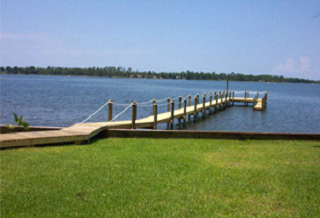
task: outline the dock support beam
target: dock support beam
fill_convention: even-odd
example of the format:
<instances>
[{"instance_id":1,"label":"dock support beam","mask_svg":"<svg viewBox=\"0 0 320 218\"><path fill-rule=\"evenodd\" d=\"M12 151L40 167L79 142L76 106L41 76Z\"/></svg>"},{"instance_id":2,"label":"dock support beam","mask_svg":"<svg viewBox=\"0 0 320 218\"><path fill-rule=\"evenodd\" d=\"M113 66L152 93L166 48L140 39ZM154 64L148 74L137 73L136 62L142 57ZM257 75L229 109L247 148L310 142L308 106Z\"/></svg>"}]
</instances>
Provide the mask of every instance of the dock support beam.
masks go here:
<instances>
[{"instance_id":1,"label":"dock support beam","mask_svg":"<svg viewBox=\"0 0 320 218\"><path fill-rule=\"evenodd\" d=\"M217 113L218 97L216 90L214 93L215 104L214 107L214 112Z\"/></svg>"},{"instance_id":2,"label":"dock support beam","mask_svg":"<svg viewBox=\"0 0 320 218\"><path fill-rule=\"evenodd\" d=\"M183 122L184 128L186 125L186 118L187 114L186 113L187 101L185 97L183 103L184 101L184 109Z\"/></svg>"},{"instance_id":3,"label":"dock support beam","mask_svg":"<svg viewBox=\"0 0 320 218\"><path fill-rule=\"evenodd\" d=\"M171 103L171 129L173 129L174 119L174 100L172 100Z\"/></svg>"},{"instance_id":4,"label":"dock support beam","mask_svg":"<svg viewBox=\"0 0 320 218\"><path fill-rule=\"evenodd\" d=\"M112 116L113 102L111 98L108 102L108 121L111 121L112 120Z\"/></svg>"},{"instance_id":5,"label":"dock support beam","mask_svg":"<svg viewBox=\"0 0 320 218\"><path fill-rule=\"evenodd\" d=\"M209 114L212 114L212 92L210 92L209 97Z\"/></svg>"},{"instance_id":6,"label":"dock support beam","mask_svg":"<svg viewBox=\"0 0 320 218\"><path fill-rule=\"evenodd\" d=\"M194 121L198 120L197 119L197 97L194 97Z\"/></svg>"},{"instance_id":7,"label":"dock support beam","mask_svg":"<svg viewBox=\"0 0 320 218\"><path fill-rule=\"evenodd\" d=\"M167 112L170 112L170 97L168 97L167 100ZM169 129L169 121L167 124L167 129Z\"/></svg>"},{"instance_id":8,"label":"dock support beam","mask_svg":"<svg viewBox=\"0 0 320 218\"><path fill-rule=\"evenodd\" d=\"M188 106L191 106L191 95L188 95ZM191 115L189 113L188 118L189 122L190 121Z\"/></svg>"},{"instance_id":9,"label":"dock support beam","mask_svg":"<svg viewBox=\"0 0 320 218\"><path fill-rule=\"evenodd\" d=\"M202 115L203 120L205 117L205 112L206 108L205 107L206 99L206 95L204 92L203 97L203 102L202 106L203 104Z\"/></svg>"},{"instance_id":10,"label":"dock support beam","mask_svg":"<svg viewBox=\"0 0 320 218\"><path fill-rule=\"evenodd\" d=\"M136 129L136 125L135 122L137 118L137 103L134 101L132 105L132 129Z\"/></svg>"},{"instance_id":11,"label":"dock support beam","mask_svg":"<svg viewBox=\"0 0 320 218\"><path fill-rule=\"evenodd\" d=\"M234 90L232 93L232 105L234 105Z\"/></svg>"},{"instance_id":12,"label":"dock support beam","mask_svg":"<svg viewBox=\"0 0 320 218\"><path fill-rule=\"evenodd\" d=\"M153 107L154 122L153 129L157 129L157 106L156 102L154 102Z\"/></svg>"},{"instance_id":13,"label":"dock support beam","mask_svg":"<svg viewBox=\"0 0 320 218\"><path fill-rule=\"evenodd\" d=\"M221 111L222 97L221 99L222 95L221 97L221 91L219 91L219 96L218 97L220 101L219 106L219 111Z\"/></svg>"},{"instance_id":14,"label":"dock support beam","mask_svg":"<svg viewBox=\"0 0 320 218\"><path fill-rule=\"evenodd\" d=\"M200 100L199 102L199 92L197 95L197 103L195 104L199 104ZM196 112L197 116L198 119L198 114L199 114L197 110Z\"/></svg>"},{"instance_id":15,"label":"dock support beam","mask_svg":"<svg viewBox=\"0 0 320 218\"><path fill-rule=\"evenodd\" d=\"M182 96L179 96L179 109L181 109L182 105ZM181 118L178 119L179 125L180 127L181 122Z\"/></svg>"}]
</instances>

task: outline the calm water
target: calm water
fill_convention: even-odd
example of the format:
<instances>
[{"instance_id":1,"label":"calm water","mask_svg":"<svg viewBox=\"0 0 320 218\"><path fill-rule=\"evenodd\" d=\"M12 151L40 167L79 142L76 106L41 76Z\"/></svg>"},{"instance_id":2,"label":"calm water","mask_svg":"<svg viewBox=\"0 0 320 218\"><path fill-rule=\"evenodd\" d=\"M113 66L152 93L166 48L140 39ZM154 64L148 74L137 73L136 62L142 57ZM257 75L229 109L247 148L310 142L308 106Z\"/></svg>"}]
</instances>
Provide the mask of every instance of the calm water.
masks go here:
<instances>
[{"instance_id":1,"label":"calm water","mask_svg":"<svg viewBox=\"0 0 320 218\"><path fill-rule=\"evenodd\" d=\"M180 95L183 96L207 93L225 89L227 83L220 81L197 81L163 80L127 79L117 79L82 77L42 76L8 75L1 75L1 124L13 123L13 112L24 116L26 121L35 126L55 126L66 127L82 121L112 98L115 103L124 104L130 104L134 99L138 102L146 102L153 98L163 99L169 96L174 98ZM240 82L229 82L229 89L239 91L247 90L256 91L268 91L268 103L267 110L262 112L254 112L251 106L247 107L241 105L229 108L222 112L210 116L203 120L188 123L185 129L225 131L256 131L320 133L320 85L306 84L283 84ZM138 119L152 114L152 105L138 106ZM90 122L107 120L107 106L91 118ZM126 120L131 119L131 108L125 113L116 120ZM125 109L125 105L114 106L114 116ZM159 103L159 112L164 112L167 108L164 101ZM181 129L176 122L175 128ZM165 128L165 125L160 125L160 128Z\"/></svg>"}]
</instances>

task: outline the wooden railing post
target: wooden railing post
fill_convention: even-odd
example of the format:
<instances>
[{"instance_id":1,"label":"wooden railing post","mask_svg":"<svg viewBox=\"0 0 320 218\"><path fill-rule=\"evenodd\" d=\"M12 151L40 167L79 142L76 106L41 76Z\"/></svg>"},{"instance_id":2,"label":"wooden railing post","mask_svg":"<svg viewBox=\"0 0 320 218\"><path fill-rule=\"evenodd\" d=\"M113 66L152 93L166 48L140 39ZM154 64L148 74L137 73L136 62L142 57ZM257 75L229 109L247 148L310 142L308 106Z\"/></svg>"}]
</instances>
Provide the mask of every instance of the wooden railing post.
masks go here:
<instances>
[{"instance_id":1,"label":"wooden railing post","mask_svg":"<svg viewBox=\"0 0 320 218\"><path fill-rule=\"evenodd\" d=\"M216 90L214 93L215 104L214 107L214 111L216 114L217 110L218 98L218 96Z\"/></svg>"},{"instance_id":2,"label":"wooden railing post","mask_svg":"<svg viewBox=\"0 0 320 218\"><path fill-rule=\"evenodd\" d=\"M157 105L155 101L153 105L153 110L154 120L153 129L157 129Z\"/></svg>"},{"instance_id":3,"label":"wooden railing post","mask_svg":"<svg viewBox=\"0 0 320 218\"><path fill-rule=\"evenodd\" d=\"M112 119L113 104L113 102L111 98L108 102L108 121L111 121Z\"/></svg>"},{"instance_id":4,"label":"wooden railing post","mask_svg":"<svg viewBox=\"0 0 320 218\"><path fill-rule=\"evenodd\" d=\"M179 96L179 109L181 109L182 105L182 96ZM180 127L181 122L181 118L178 118L179 125Z\"/></svg>"},{"instance_id":5,"label":"wooden railing post","mask_svg":"<svg viewBox=\"0 0 320 218\"><path fill-rule=\"evenodd\" d=\"M232 93L232 105L234 105L234 90Z\"/></svg>"},{"instance_id":6,"label":"wooden railing post","mask_svg":"<svg viewBox=\"0 0 320 218\"><path fill-rule=\"evenodd\" d=\"M199 92L197 95L197 102L196 100L197 103L195 104L199 104L200 100L199 99ZM198 118L198 114L199 114L197 110L196 113L197 118Z\"/></svg>"},{"instance_id":7,"label":"wooden railing post","mask_svg":"<svg viewBox=\"0 0 320 218\"><path fill-rule=\"evenodd\" d=\"M205 112L206 108L205 107L206 99L206 95L204 92L203 97L203 107L202 114L202 118L205 118Z\"/></svg>"},{"instance_id":8,"label":"wooden railing post","mask_svg":"<svg viewBox=\"0 0 320 218\"><path fill-rule=\"evenodd\" d=\"M173 129L174 119L174 100L172 100L171 103L171 129Z\"/></svg>"},{"instance_id":9,"label":"wooden railing post","mask_svg":"<svg viewBox=\"0 0 320 218\"><path fill-rule=\"evenodd\" d=\"M156 99L153 99L153 105L156 104ZM154 114L154 106L153 108L153 116Z\"/></svg>"},{"instance_id":10,"label":"wooden railing post","mask_svg":"<svg viewBox=\"0 0 320 218\"><path fill-rule=\"evenodd\" d=\"M264 111L266 109L267 103L267 92L265 92L264 99L265 99L264 104Z\"/></svg>"},{"instance_id":11,"label":"wooden railing post","mask_svg":"<svg viewBox=\"0 0 320 218\"><path fill-rule=\"evenodd\" d=\"M210 92L209 97L209 103L210 101L209 106L209 114L212 114L211 110L212 108L211 109L212 105L212 92Z\"/></svg>"},{"instance_id":12,"label":"wooden railing post","mask_svg":"<svg viewBox=\"0 0 320 218\"><path fill-rule=\"evenodd\" d=\"M267 100L268 92L266 90L265 95L265 103L267 106Z\"/></svg>"},{"instance_id":13,"label":"wooden railing post","mask_svg":"<svg viewBox=\"0 0 320 218\"><path fill-rule=\"evenodd\" d=\"M227 107L229 103L228 104L229 91L227 89L226 94L226 105L225 103L226 107Z\"/></svg>"},{"instance_id":14,"label":"wooden railing post","mask_svg":"<svg viewBox=\"0 0 320 218\"><path fill-rule=\"evenodd\" d=\"M223 98L223 110L226 106L226 98L225 97L226 95L224 90L222 94Z\"/></svg>"},{"instance_id":15,"label":"wooden railing post","mask_svg":"<svg viewBox=\"0 0 320 218\"><path fill-rule=\"evenodd\" d=\"M246 101L247 97L247 92L246 90L244 94L244 98L245 100L244 105L247 105Z\"/></svg>"},{"instance_id":16,"label":"wooden railing post","mask_svg":"<svg viewBox=\"0 0 320 218\"><path fill-rule=\"evenodd\" d=\"M219 105L219 110L221 110L221 102L222 104L221 99L221 91L219 91L218 98L220 102Z\"/></svg>"},{"instance_id":17,"label":"wooden railing post","mask_svg":"<svg viewBox=\"0 0 320 218\"><path fill-rule=\"evenodd\" d=\"M135 123L137 116L137 103L134 101L132 105L132 129L136 129L136 123Z\"/></svg>"},{"instance_id":18,"label":"wooden railing post","mask_svg":"<svg viewBox=\"0 0 320 218\"><path fill-rule=\"evenodd\" d=\"M170 97L168 97L167 100L167 112L170 112ZM167 129L169 129L169 121L167 124Z\"/></svg>"},{"instance_id":19,"label":"wooden railing post","mask_svg":"<svg viewBox=\"0 0 320 218\"><path fill-rule=\"evenodd\" d=\"M197 97L194 97L194 121L196 121L197 117Z\"/></svg>"},{"instance_id":20,"label":"wooden railing post","mask_svg":"<svg viewBox=\"0 0 320 218\"><path fill-rule=\"evenodd\" d=\"M188 106L191 106L191 95L188 95ZM189 122L190 121L191 115L189 113L188 118Z\"/></svg>"},{"instance_id":21,"label":"wooden railing post","mask_svg":"<svg viewBox=\"0 0 320 218\"><path fill-rule=\"evenodd\" d=\"M187 115L186 114L187 100L185 97L183 103L184 101L184 113L183 120L184 124L183 124L185 128L186 122L186 117Z\"/></svg>"}]
</instances>

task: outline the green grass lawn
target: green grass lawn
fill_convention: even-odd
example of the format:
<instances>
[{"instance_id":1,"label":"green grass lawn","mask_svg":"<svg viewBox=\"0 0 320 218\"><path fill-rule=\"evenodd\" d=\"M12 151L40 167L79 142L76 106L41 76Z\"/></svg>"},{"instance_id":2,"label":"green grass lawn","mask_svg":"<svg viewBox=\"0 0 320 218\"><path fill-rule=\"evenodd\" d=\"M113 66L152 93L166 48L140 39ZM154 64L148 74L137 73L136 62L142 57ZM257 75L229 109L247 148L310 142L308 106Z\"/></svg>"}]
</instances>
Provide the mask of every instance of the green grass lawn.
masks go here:
<instances>
[{"instance_id":1,"label":"green grass lawn","mask_svg":"<svg viewBox=\"0 0 320 218\"><path fill-rule=\"evenodd\" d=\"M1 217L320 217L320 141L258 141L175 139L110 139L97 140L88 145L80 145L13 149L1 150L1 190L0 195Z\"/></svg>"}]
</instances>

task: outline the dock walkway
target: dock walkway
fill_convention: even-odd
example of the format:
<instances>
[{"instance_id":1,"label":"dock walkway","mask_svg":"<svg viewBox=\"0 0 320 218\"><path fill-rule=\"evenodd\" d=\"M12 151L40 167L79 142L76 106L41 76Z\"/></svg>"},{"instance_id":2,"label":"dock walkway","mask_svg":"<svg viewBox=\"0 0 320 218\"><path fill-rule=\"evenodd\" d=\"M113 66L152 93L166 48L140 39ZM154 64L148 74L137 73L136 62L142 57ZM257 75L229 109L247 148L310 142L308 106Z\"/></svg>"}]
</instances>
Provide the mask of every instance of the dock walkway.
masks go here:
<instances>
[{"instance_id":1,"label":"dock walkway","mask_svg":"<svg viewBox=\"0 0 320 218\"><path fill-rule=\"evenodd\" d=\"M234 97L234 94L219 94L219 98L215 93L214 100L210 95L210 99L207 103L204 96L202 103L195 104L187 106L185 98L184 101L183 108L180 100L178 109L174 109L174 101L168 102L168 112L157 114L157 106L156 102L154 105L153 115L142 119L136 119L136 114L132 116L132 120L88 123L79 123L72 126L59 130L24 132L1 134L0 137L0 148L41 145L64 143L72 143L79 144L84 141L89 142L91 139L102 131L109 129L148 128L156 129L158 123L167 123L167 125L173 127L174 119L179 119L179 122L183 121L185 125L188 116L189 119L192 114L195 121L198 117L198 112L202 113L203 119L206 115L206 111L208 110L210 114L216 112L234 104L236 102L243 102L244 104L253 103L254 110L264 110L266 106L267 92L263 98L258 98L258 95L254 98L248 98L245 96L244 98ZM195 98L195 102L199 102L199 96ZM133 114L136 113L136 109L134 110L134 104L133 106ZM169 112L169 105L171 109Z\"/></svg>"}]
</instances>

